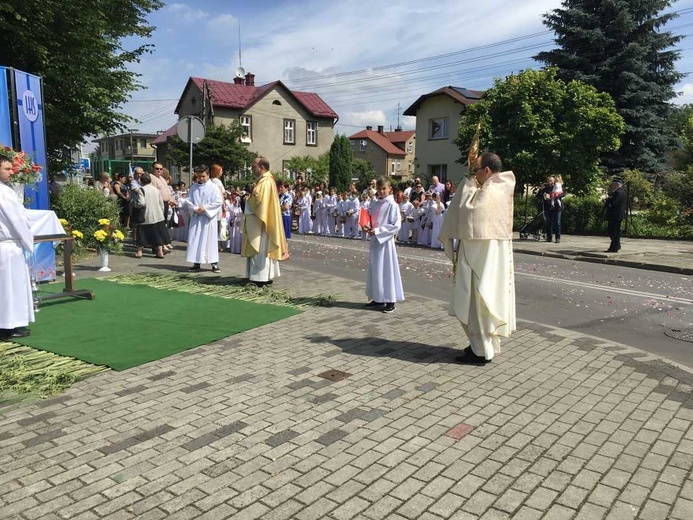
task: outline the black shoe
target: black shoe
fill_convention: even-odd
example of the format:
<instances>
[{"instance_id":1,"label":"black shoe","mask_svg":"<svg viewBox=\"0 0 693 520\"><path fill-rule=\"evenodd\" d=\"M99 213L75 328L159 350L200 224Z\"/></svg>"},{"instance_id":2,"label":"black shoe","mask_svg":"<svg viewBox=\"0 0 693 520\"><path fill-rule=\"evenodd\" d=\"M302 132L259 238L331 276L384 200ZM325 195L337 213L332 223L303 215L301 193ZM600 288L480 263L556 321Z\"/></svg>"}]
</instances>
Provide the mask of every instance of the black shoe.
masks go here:
<instances>
[{"instance_id":1,"label":"black shoe","mask_svg":"<svg viewBox=\"0 0 693 520\"><path fill-rule=\"evenodd\" d=\"M377 302L374 300L364 306L367 308L371 308L380 307L384 305L383 303Z\"/></svg>"},{"instance_id":2,"label":"black shoe","mask_svg":"<svg viewBox=\"0 0 693 520\"><path fill-rule=\"evenodd\" d=\"M0 329L0 340L7 340L26 337L30 336L31 333L29 329L25 327L20 327L13 329Z\"/></svg>"},{"instance_id":3,"label":"black shoe","mask_svg":"<svg viewBox=\"0 0 693 520\"><path fill-rule=\"evenodd\" d=\"M617 250L608 249L603 252L607 253L616 253L619 251Z\"/></svg>"},{"instance_id":4,"label":"black shoe","mask_svg":"<svg viewBox=\"0 0 693 520\"><path fill-rule=\"evenodd\" d=\"M455 358L456 362L461 364L484 365L489 363L493 360L488 360L483 356L477 356L472 350L470 346L463 350L463 354Z\"/></svg>"},{"instance_id":5,"label":"black shoe","mask_svg":"<svg viewBox=\"0 0 693 520\"><path fill-rule=\"evenodd\" d=\"M560 243L560 239L556 239L555 243L556 241L556 243Z\"/></svg>"},{"instance_id":6,"label":"black shoe","mask_svg":"<svg viewBox=\"0 0 693 520\"><path fill-rule=\"evenodd\" d=\"M211 269L213 273L219 273L220 271L220 269L218 265L216 264L212 264L212 268Z\"/></svg>"},{"instance_id":7,"label":"black shoe","mask_svg":"<svg viewBox=\"0 0 693 520\"><path fill-rule=\"evenodd\" d=\"M201 268L200 264L197 264L197 263L188 269L188 272L197 272L201 270Z\"/></svg>"},{"instance_id":8,"label":"black shoe","mask_svg":"<svg viewBox=\"0 0 693 520\"><path fill-rule=\"evenodd\" d=\"M382 311L384 313L392 313L394 312L396 308L394 303L387 303Z\"/></svg>"}]
</instances>

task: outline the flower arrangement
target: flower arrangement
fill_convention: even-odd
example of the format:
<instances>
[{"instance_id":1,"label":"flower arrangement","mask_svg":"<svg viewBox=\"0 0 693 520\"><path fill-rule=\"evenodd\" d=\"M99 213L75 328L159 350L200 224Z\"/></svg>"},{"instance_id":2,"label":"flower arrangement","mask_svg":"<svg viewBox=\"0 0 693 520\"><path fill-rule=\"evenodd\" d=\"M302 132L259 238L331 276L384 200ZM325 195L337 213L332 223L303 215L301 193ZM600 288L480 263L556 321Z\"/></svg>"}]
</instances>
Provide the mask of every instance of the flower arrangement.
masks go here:
<instances>
[{"instance_id":1,"label":"flower arrangement","mask_svg":"<svg viewBox=\"0 0 693 520\"><path fill-rule=\"evenodd\" d=\"M100 227L93 233L93 237L96 241L98 249L104 249L110 252L116 252L121 250L123 241L125 237L121 230L112 225L110 219L105 218L97 220Z\"/></svg>"},{"instance_id":2,"label":"flower arrangement","mask_svg":"<svg viewBox=\"0 0 693 520\"><path fill-rule=\"evenodd\" d=\"M18 152L9 147L0 146L0 154L7 156L12 163L12 168L13 172L10 178L9 184L35 184L42 181L41 166L34 162L29 155L22 151Z\"/></svg>"}]
</instances>

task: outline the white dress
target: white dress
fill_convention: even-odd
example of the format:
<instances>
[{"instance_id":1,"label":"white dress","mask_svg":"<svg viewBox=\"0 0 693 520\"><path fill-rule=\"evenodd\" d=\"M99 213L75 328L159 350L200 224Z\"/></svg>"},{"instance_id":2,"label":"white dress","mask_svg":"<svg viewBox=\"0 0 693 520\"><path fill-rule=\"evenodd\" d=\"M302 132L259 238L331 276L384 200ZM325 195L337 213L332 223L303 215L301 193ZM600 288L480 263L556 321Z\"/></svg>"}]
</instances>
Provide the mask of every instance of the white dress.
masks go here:
<instances>
[{"instance_id":1,"label":"white dress","mask_svg":"<svg viewBox=\"0 0 693 520\"><path fill-rule=\"evenodd\" d=\"M310 195L306 195L299 198L297 202L301 212L299 216L299 221L298 234L306 234L312 232L312 220L310 216L311 210L311 205L312 201Z\"/></svg>"},{"instance_id":2,"label":"white dress","mask_svg":"<svg viewBox=\"0 0 693 520\"><path fill-rule=\"evenodd\" d=\"M400 210L401 218L402 222L400 231L398 235L398 240L402 242L408 242L409 238L409 235L412 223L410 223L407 219L412 216L414 211L414 207L412 203L408 202L400 204Z\"/></svg>"},{"instance_id":3,"label":"white dress","mask_svg":"<svg viewBox=\"0 0 693 520\"><path fill-rule=\"evenodd\" d=\"M218 242L218 230L217 219L221 211L222 201L221 193L216 185L208 181L204 184L192 184L189 194L185 201L185 207L191 215L189 224L188 243L185 261L197 264L218 263L219 259ZM205 210L202 214L195 213L196 209L204 204Z\"/></svg>"},{"instance_id":4,"label":"white dress","mask_svg":"<svg viewBox=\"0 0 693 520\"><path fill-rule=\"evenodd\" d=\"M230 252L236 254L240 254L242 245L242 231L241 233L242 225L243 213L239 205L234 205L232 211L231 221L234 225L230 225Z\"/></svg>"},{"instance_id":5,"label":"white dress","mask_svg":"<svg viewBox=\"0 0 693 520\"><path fill-rule=\"evenodd\" d=\"M25 251L33 255L33 238L29 225L25 209L19 201L13 189L0 181L0 329L12 329L25 326L34 321L34 312L29 267L25 258Z\"/></svg>"},{"instance_id":6,"label":"white dress","mask_svg":"<svg viewBox=\"0 0 693 520\"><path fill-rule=\"evenodd\" d=\"M438 238L444 217L445 207L441 201L440 208L438 208L436 203L433 204L431 213L430 213L433 225L431 232L431 240L430 247L438 249L443 249L443 244Z\"/></svg>"},{"instance_id":7,"label":"white dress","mask_svg":"<svg viewBox=\"0 0 693 520\"><path fill-rule=\"evenodd\" d=\"M366 296L371 300L382 303L391 303L404 300L404 296L395 243L395 239L401 227L400 209L391 195L382 199L377 199L371 203L370 210L374 233L369 243L369 264L366 287Z\"/></svg>"}]
</instances>

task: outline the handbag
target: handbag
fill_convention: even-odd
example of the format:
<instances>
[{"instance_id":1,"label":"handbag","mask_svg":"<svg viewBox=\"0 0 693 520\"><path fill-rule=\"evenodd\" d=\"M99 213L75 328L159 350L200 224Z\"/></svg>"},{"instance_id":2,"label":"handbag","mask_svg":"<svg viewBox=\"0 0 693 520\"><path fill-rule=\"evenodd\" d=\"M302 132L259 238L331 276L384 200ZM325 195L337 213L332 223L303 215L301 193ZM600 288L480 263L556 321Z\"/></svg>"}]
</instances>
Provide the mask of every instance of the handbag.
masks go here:
<instances>
[{"instance_id":1,"label":"handbag","mask_svg":"<svg viewBox=\"0 0 693 520\"><path fill-rule=\"evenodd\" d=\"M175 228L179 226L179 220L178 213L174 208L171 212L171 214L169 218L168 225L169 228Z\"/></svg>"}]
</instances>

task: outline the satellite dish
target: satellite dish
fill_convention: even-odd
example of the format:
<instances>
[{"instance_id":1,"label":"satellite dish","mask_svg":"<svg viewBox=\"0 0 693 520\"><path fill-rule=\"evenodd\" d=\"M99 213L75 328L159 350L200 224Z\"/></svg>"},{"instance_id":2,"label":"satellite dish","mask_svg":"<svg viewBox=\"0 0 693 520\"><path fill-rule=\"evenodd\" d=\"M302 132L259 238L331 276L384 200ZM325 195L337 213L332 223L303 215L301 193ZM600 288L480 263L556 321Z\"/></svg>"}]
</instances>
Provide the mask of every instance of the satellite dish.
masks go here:
<instances>
[{"instance_id":1,"label":"satellite dish","mask_svg":"<svg viewBox=\"0 0 693 520\"><path fill-rule=\"evenodd\" d=\"M237 78L241 78L245 77L246 72L244 68L242 67L238 67L235 72L235 74Z\"/></svg>"}]
</instances>

